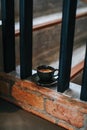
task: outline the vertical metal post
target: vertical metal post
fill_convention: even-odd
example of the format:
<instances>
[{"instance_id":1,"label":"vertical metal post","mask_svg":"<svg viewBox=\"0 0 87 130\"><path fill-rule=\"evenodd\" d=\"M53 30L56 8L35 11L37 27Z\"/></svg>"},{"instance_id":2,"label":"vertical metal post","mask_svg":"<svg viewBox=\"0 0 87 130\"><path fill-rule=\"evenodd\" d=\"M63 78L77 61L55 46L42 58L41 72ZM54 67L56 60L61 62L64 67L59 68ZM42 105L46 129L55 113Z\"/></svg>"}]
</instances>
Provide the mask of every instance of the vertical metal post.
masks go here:
<instances>
[{"instance_id":1,"label":"vertical metal post","mask_svg":"<svg viewBox=\"0 0 87 130\"><path fill-rule=\"evenodd\" d=\"M87 101L87 42L86 44L86 50L85 59L83 72L82 81L81 93L80 98L82 100Z\"/></svg>"},{"instance_id":2,"label":"vertical metal post","mask_svg":"<svg viewBox=\"0 0 87 130\"><path fill-rule=\"evenodd\" d=\"M32 75L32 16L33 4L33 0L20 0L20 68L21 78L23 79L28 77Z\"/></svg>"},{"instance_id":3,"label":"vertical metal post","mask_svg":"<svg viewBox=\"0 0 87 130\"><path fill-rule=\"evenodd\" d=\"M2 16L2 28L3 44L3 54L4 60L3 58L4 66L4 71L8 73L9 72L13 70L15 70L15 36L14 21L14 0L1 0Z\"/></svg>"},{"instance_id":4,"label":"vertical metal post","mask_svg":"<svg viewBox=\"0 0 87 130\"><path fill-rule=\"evenodd\" d=\"M64 92L67 89L69 88L70 75L71 67L72 54L73 46L74 35L75 23L76 10L77 4L77 0L63 0L63 16L62 25L61 36L60 51L59 66L59 74L58 85L58 89L56 89L60 92Z\"/></svg>"}]
</instances>

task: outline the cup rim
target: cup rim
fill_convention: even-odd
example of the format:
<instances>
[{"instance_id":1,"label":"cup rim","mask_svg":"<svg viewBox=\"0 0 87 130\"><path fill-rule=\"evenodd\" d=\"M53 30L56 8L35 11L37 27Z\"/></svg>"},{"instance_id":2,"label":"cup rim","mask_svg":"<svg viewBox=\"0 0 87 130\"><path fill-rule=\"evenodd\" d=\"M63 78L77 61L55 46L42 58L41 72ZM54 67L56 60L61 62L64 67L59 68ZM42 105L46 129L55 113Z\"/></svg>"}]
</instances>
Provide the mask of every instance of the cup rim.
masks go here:
<instances>
[{"instance_id":1,"label":"cup rim","mask_svg":"<svg viewBox=\"0 0 87 130\"><path fill-rule=\"evenodd\" d=\"M44 68L45 69L49 69L53 71L56 69L48 65L41 65L37 67L37 71L38 71Z\"/></svg>"}]
</instances>

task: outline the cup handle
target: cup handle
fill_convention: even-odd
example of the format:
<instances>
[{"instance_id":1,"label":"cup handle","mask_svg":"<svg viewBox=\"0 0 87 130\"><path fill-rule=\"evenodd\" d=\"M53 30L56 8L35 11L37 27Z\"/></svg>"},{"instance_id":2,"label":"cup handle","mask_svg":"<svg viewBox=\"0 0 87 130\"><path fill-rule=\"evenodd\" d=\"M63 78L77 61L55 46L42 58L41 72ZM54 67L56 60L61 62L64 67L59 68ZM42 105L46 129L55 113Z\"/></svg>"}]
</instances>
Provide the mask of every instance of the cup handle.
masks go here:
<instances>
[{"instance_id":1,"label":"cup handle","mask_svg":"<svg viewBox=\"0 0 87 130\"><path fill-rule=\"evenodd\" d=\"M58 72L57 74L54 74L54 77L57 77L58 76ZM55 73L57 71L59 71L59 69L55 69L54 72Z\"/></svg>"}]
</instances>

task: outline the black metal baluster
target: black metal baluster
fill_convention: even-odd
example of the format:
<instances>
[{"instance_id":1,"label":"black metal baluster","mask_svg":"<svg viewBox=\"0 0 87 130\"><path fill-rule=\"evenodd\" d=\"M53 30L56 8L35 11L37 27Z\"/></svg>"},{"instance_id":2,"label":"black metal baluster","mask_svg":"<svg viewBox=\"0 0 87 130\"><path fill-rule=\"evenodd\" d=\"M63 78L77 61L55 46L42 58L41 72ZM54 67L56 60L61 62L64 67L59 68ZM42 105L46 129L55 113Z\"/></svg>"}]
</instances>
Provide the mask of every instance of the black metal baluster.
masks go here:
<instances>
[{"instance_id":1,"label":"black metal baluster","mask_svg":"<svg viewBox=\"0 0 87 130\"><path fill-rule=\"evenodd\" d=\"M32 1L34 0L20 0L20 68L21 78L23 79L28 77L32 75L32 13L33 7L33 3Z\"/></svg>"},{"instance_id":2,"label":"black metal baluster","mask_svg":"<svg viewBox=\"0 0 87 130\"><path fill-rule=\"evenodd\" d=\"M3 44L3 56L4 60L3 58L4 66L4 71L7 72L12 72L10 71L15 70L15 36L14 21L14 0L1 0L2 16L2 28Z\"/></svg>"},{"instance_id":3,"label":"black metal baluster","mask_svg":"<svg viewBox=\"0 0 87 130\"><path fill-rule=\"evenodd\" d=\"M75 23L76 8L77 6L77 0L63 0L63 19L62 24L61 37L60 52L59 67L59 73L58 86L58 90L59 92L63 92L67 89L69 88L70 75L71 67L72 54L73 46L74 35Z\"/></svg>"},{"instance_id":4,"label":"black metal baluster","mask_svg":"<svg viewBox=\"0 0 87 130\"><path fill-rule=\"evenodd\" d=\"M86 50L85 59L83 72L82 81L81 93L80 98L82 100L87 101L87 42L86 44Z\"/></svg>"}]
</instances>

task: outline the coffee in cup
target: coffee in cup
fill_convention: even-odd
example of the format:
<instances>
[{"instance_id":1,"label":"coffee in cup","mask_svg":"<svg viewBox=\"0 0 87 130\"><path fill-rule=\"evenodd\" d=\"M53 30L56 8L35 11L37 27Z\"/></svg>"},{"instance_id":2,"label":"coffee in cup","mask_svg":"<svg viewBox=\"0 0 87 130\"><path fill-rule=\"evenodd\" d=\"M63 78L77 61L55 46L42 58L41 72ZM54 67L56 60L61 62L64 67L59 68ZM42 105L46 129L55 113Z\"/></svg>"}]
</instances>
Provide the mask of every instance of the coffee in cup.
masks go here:
<instances>
[{"instance_id":1,"label":"coffee in cup","mask_svg":"<svg viewBox=\"0 0 87 130\"><path fill-rule=\"evenodd\" d=\"M50 81L56 76L58 77L58 69L56 69L50 66L44 65L40 65L42 66L38 66L37 69L37 74L39 78L42 82L46 82ZM57 71L57 73L55 76L55 71Z\"/></svg>"}]
</instances>

